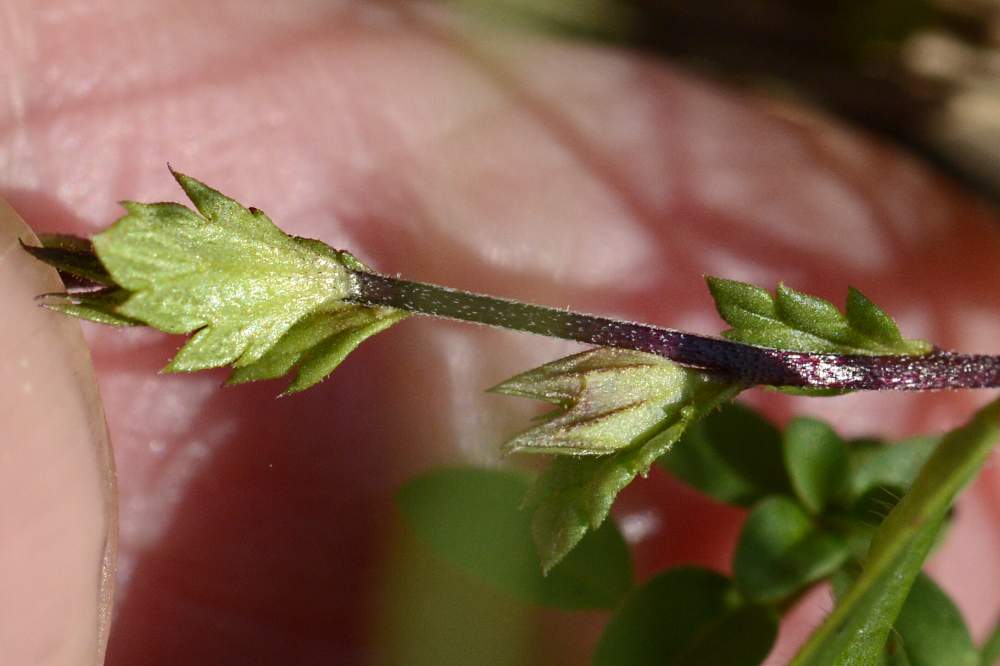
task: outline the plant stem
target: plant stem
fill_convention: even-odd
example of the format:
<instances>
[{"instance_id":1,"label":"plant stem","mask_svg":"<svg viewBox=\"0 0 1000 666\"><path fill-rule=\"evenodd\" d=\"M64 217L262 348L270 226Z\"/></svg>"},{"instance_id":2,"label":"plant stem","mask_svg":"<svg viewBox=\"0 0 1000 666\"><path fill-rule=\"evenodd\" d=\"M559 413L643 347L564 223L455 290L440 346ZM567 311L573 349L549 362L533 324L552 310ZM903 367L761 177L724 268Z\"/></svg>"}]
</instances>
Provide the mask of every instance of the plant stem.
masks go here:
<instances>
[{"instance_id":1,"label":"plant stem","mask_svg":"<svg viewBox=\"0 0 1000 666\"><path fill-rule=\"evenodd\" d=\"M926 390L1000 387L1000 356L960 354L938 350L922 356L896 355L846 355L785 351L760 347L643 324L535 305L362 271L352 271L357 289L347 300L361 304L387 306L436 317L469 322L593 344L658 354L682 364L724 374L728 378L750 384L859 390Z\"/></svg>"}]
</instances>

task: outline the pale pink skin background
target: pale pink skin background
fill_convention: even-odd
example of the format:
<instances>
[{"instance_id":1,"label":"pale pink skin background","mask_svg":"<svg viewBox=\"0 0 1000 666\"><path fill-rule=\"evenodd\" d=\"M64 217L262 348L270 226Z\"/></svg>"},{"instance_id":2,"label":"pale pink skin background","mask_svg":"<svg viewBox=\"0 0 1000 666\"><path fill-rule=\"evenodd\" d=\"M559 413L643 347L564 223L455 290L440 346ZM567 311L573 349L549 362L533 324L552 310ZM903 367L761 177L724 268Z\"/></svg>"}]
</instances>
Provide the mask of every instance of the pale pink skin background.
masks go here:
<instances>
[{"instance_id":1,"label":"pale pink skin background","mask_svg":"<svg viewBox=\"0 0 1000 666\"><path fill-rule=\"evenodd\" d=\"M270 214L284 229L350 249L377 268L412 278L710 333L721 330L700 277L706 272L771 285L780 280L840 302L848 284L858 286L897 317L908 334L967 351L1000 353L1000 227L993 215L910 158L809 113L737 94L628 52L470 27L441 12L394 4L331 2L101 2L0 0L0 193L34 229L91 234L120 216L117 199L175 200L182 196L164 168L167 162ZM219 390L224 372L169 377L156 374L182 341L152 332L83 326L117 460L120 520L116 604L108 664L361 664L380 641L380 600L394 573L385 565L398 518L390 499L399 482L442 463L496 464L498 443L523 425L533 405L481 392L506 376L579 348L565 342L413 319L367 343L321 386L301 396L275 401L280 383ZM53 275L33 265L13 244L24 232L9 212L0 215L0 378L0 663L92 664L104 638L99 636L101 559L112 519L105 509L109 478L93 381L76 325L33 306L30 295L53 289ZM640 577L684 561L725 569L743 513L709 502L658 471L623 494L615 515L632 539ZM1000 608L1000 475L993 461L961 502L952 534L929 568L958 601L978 639ZM845 435L903 435L954 427L989 393L854 396L806 401L752 390L746 397L780 421L793 414L823 415ZM544 613L534 617L537 664L582 663L605 619L599 614ZM783 664L832 603L822 589L801 603L769 663Z\"/></svg>"}]
</instances>

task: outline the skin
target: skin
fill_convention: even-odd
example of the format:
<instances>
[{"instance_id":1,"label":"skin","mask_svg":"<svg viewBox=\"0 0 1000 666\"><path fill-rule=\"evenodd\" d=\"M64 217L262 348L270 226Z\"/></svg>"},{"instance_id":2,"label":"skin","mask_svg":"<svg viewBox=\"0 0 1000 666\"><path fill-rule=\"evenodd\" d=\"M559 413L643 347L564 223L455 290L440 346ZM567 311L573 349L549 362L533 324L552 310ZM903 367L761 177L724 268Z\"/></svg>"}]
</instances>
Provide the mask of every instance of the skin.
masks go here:
<instances>
[{"instance_id":1,"label":"skin","mask_svg":"<svg viewBox=\"0 0 1000 666\"><path fill-rule=\"evenodd\" d=\"M370 3L207 4L203 2L92 3L1 1L0 9L0 193L34 229L91 234L120 216L115 200L179 200L165 162L267 212L284 230L350 249L373 267L415 279L707 333L721 330L700 276L709 273L773 286L778 280L840 302L852 283L898 318L906 335L971 352L1000 353L1000 225L985 208L910 158L809 113L715 87L674 68L620 51L475 26L432 7ZM242 663L269 664L397 662L413 634L439 640L420 624L420 562L444 580L454 579L405 535L391 501L395 488L414 474L441 464L495 464L499 442L523 426L534 405L480 392L505 377L579 348L568 343L441 322L410 320L364 344L330 379L305 394L275 401L280 383L219 390L226 373L156 375L182 341L153 332L83 326L117 460L120 521L116 603L108 664ZM54 288L53 275L32 264L10 243L28 234L8 211L0 219L0 300L9 316L0 330L1 543L0 646L2 663L85 664L99 660L103 643L102 564L114 523L108 491L113 475L85 349L75 324L33 306L30 296ZM714 504L658 472L623 493L615 515L632 537L639 576L685 561L725 569L743 513ZM992 463L960 502L955 527L929 568L959 603L978 637L989 627L1000 592L1000 474ZM753 390L745 397L780 421L795 413L829 417L842 434L899 436L954 427L990 397L987 393L860 395L810 401ZM467 580L448 593L460 623L501 616L514 663L582 663L600 632L602 615L532 612ZM805 598L785 626L770 663L784 663L832 601L821 589Z\"/></svg>"}]
</instances>

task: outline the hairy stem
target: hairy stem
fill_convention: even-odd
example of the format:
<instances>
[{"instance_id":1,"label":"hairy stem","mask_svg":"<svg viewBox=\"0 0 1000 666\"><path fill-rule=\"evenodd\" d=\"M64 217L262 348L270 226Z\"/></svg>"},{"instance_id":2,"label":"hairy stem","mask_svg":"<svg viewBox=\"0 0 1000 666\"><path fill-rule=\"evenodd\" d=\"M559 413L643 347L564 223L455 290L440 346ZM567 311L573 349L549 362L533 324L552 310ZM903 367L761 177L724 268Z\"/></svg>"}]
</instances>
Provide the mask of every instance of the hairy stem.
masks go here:
<instances>
[{"instance_id":1,"label":"hairy stem","mask_svg":"<svg viewBox=\"0 0 1000 666\"><path fill-rule=\"evenodd\" d=\"M1000 357L954 353L938 350L922 356L896 355L838 355L787 351L765 348L643 324L535 305L355 270L356 292L347 299L360 304L387 306L431 316L476 323L598 345L636 350L661 355L682 364L718 373L747 384L863 390L926 390L1000 387Z\"/></svg>"}]
</instances>

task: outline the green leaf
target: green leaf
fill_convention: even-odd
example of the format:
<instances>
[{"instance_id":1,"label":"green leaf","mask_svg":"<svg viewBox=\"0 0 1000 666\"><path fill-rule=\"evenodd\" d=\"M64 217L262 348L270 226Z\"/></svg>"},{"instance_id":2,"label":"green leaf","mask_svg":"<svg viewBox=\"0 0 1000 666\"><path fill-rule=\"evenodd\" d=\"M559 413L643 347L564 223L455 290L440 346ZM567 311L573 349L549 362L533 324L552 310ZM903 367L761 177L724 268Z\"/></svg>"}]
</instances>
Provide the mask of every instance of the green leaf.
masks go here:
<instances>
[{"instance_id":1,"label":"green leaf","mask_svg":"<svg viewBox=\"0 0 1000 666\"><path fill-rule=\"evenodd\" d=\"M659 461L669 471L696 489L722 502L748 506L770 494L791 494L790 482L784 468L781 434L776 427L753 410L735 403L730 403L693 424L680 439Z\"/></svg>"},{"instance_id":2,"label":"green leaf","mask_svg":"<svg viewBox=\"0 0 1000 666\"><path fill-rule=\"evenodd\" d=\"M48 294L43 295L40 300L45 307L63 314L103 324L117 326L131 326L142 325L140 321L121 315L117 309L130 297L131 293L116 287L83 292Z\"/></svg>"},{"instance_id":3,"label":"green leaf","mask_svg":"<svg viewBox=\"0 0 1000 666\"><path fill-rule=\"evenodd\" d=\"M774 602L788 597L835 571L848 558L849 550L846 539L818 527L811 516L790 498L775 496L762 501L752 510L743 527L733 558L733 571L736 584L748 598L761 602Z\"/></svg>"},{"instance_id":4,"label":"green leaf","mask_svg":"<svg viewBox=\"0 0 1000 666\"><path fill-rule=\"evenodd\" d=\"M906 662L912 666L938 666L944 664L951 666L978 666L979 656L964 620L959 610L943 590L926 574L921 573L916 577L894 626L895 640L887 648L894 658L901 653L905 655Z\"/></svg>"},{"instance_id":5,"label":"green leaf","mask_svg":"<svg viewBox=\"0 0 1000 666\"><path fill-rule=\"evenodd\" d=\"M960 611L946 594L929 576L922 572L916 577L893 627L878 663L884 666L935 666L942 664L961 666L978 666L980 659ZM860 567L844 567L832 577L835 598L840 599L848 592L860 573Z\"/></svg>"},{"instance_id":6,"label":"green leaf","mask_svg":"<svg viewBox=\"0 0 1000 666\"><path fill-rule=\"evenodd\" d=\"M854 287L849 287L846 303L845 312L848 322L853 329L871 340L881 344L890 349L898 349L907 347L907 342L903 338L895 322L881 309ZM910 349L910 354L922 354L930 351L930 346L918 340Z\"/></svg>"},{"instance_id":7,"label":"green leaf","mask_svg":"<svg viewBox=\"0 0 1000 666\"><path fill-rule=\"evenodd\" d=\"M972 478L988 457L1000 432L1000 401L994 401L978 412L968 424L944 437L921 470L908 494L897 504L876 533L861 575L842 598L832 613L810 638L793 661L793 666L861 665L878 663L890 631L955 496Z\"/></svg>"},{"instance_id":8,"label":"green leaf","mask_svg":"<svg viewBox=\"0 0 1000 666\"><path fill-rule=\"evenodd\" d=\"M533 397L561 405L561 410L549 415L538 425L518 435L507 446L508 450L525 450L574 454L556 458L537 480L524 503L534 508L533 531L544 571L548 570L565 556L590 529L595 529L603 523L617 494L638 475L646 475L654 461L670 449L688 425L738 393L743 387L724 383L700 371L684 368L655 355L615 349L599 348L555 361L511 379L492 390L507 394Z\"/></svg>"},{"instance_id":9,"label":"green leaf","mask_svg":"<svg viewBox=\"0 0 1000 666\"><path fill-rule=\"evenodd\" d=\"M940 440L940 437L917 437L890 444L878 441L864 440L850 442L848 449L851 470L848 476L849 514L861 524L869 526L871 534L909 489L922 466ZM854 541L861 555L866 554L868 546L865 539L859 538ZM859 527L855 536L860 537L863 530ZM939 542L945 534L943 529L938 538Z\"/></svg>"},{"instance_id":10,"label":"green leaf","mask_svg":"<svg viewBox=\"0 0 1000 666\"><path fill-rule=\"evenodd\" d=\"M268 351L258 361L234 370L226 383L235 384L282 377L296 367L297 375L284 393L289 394L307 389L325 378L363 341L407 317L409 313L391 308L354 306L343 304L307 316L298 322Z\"/></svg>"},{"instance_id":11,"label":"green leaf","mask_svg":"<svg viewBox=\"0 0 1000 666\"><path fill-rule=\"evenodd\" d=\"M656 437L639 447L626 449L608 456L589 458L558 457L542 472L526 498L525 505L534 509L532 531L543 571L548 571L574 548L589 530L596 529L604 522L617 495L640 474L645 474L649 467L680 435L695 416L694 407L684 407L676 416L674 422Z\"/></svg>"},{"instance_id":12,"label":"green leaf","mask_svg":"<svg viewBox=\"0 0 1000 666\"><path fill-rule=\"evenodd\" d=\"M778 620L774 611L766 606L745 603L727 577L708 570L694 567L680 567L661 573L634 591L610 620L597 646L593 662L597 666L758 666L769 653L777 634Z\"/></svg>"},{"instance_id":13,"label":"green leaf","mask_svg":"<svg viewBox=\"0 0 1000 666\"><path fill-rule=\"evenodd\" d=\"M729 339L754 345L797 351L850 354L924 354L932 351L932 345L923 341L902 339L894 320L854 288L849 290L845 315L829 302L779 284L774 296L754 285L713 277L706 277L708 286L720 315L732 328L722 334Z\"/></svg>"},{"instance_id":14,"label":"green leaf","mask_svg":"<svg viewBox=\"0 0 1000 666\"><path fill-rule=\"evenodd\" d=\"M844 499L847 492L849 465L847 449L843 440L825 423L811 418L796 418L789 423L784 434L784 457L789 476L796 493L803 505L813 514L819 514L823 509Z\"/></svg>"},{"instance_id":15,"label":"green leaf","mask_svg":"<svg viewBox=\"0 0 1000 666\"><path fill-rule=\"evenodd\" d=\"M111 277L95 254L91 241L77 236L57 234L44 234L39 236L42 246L30 246L22 243L22 248L34 257L56 269L63 281L73 291L43 294L38 297L42 305L59 313L108 325L119 326L142 325L139 321L120 314L116 311L131 295L129 291L120 288Z\"/></svg>"},{"instance_id":16,"label":"green leaf","mask_svg":"<svg viewBox=\"0 0 1000 666\"><path fill-rule=\"evenodd\" d=\"M556 411L544 417L540 423L513 437L503 447L506 452L557 453L584 456L602 456L650 439L669 425L670 416L708 383L703 373L685 368L661 356L629 350L606 348L597 348L559 359L511 378L489 390L501 394L532 398L559 405Z\"/></svg>"},{"instance_id":17,"label":"green leaf","mask_svg":"<svg viewBox=\"0 0 1000 666\"><path fill-rule=\"evenodd\" d=\"M385 307L368 307L331 300L324 303L313 312L301 318L257 360L234 369L227 383L234 384L280 377L296 368L296 377L284 393L293 393L311 387L329 375L350 352L366 339L408 316L406 312ZM119 286L104 267L89 240L71 236L49 235L42 237L44 247L25 247L31 254L55 267L63 274L94 284L109 285L103 289L43 295L42 304L61 313L105 324L124 326L140 325L147 322L121 314L134 293ZM370 271L367 267L347 252L336 250L317 240L288 236L288 241L306 252L328 258L332 262L354 271ZM213 203L204 204L210 213ZM199 191L202 198L210 195Z\"/></svg>"},{"instance_id":18,"label":"green leaf","mask_svg":"<svg viewBox=\"0 0 1000 666\"><path fill-rule=\"evenodd\" d=\"M786 323L794 330L837 345L849 346L851 341L851 331L846 319L834 305L826 300L797 291L779 283L775 293L776 314L779 320Z\"/></svg>"},{"instance_id":19,"label":"green leaf","mask_svg":"<svg viewBox=\"0 0 1000 666\"><path fill-rule=\"evenodd\" d=\"M71 235L51 234L45 234L38 236L43 246L39 247L22 244L23 248L38 259L58 269L65 282L69 278L76 278L85 282L112 287L115 283L94 253L92 243L87 239Z\"/></svg>"},{"instance_id":20,"label":"green leaf","mask_svg":"<svg viewBox=\"0 0 1000 666\"><path fill-rule=\"evenodd\" d=\"M940 437L925 436L912 438L891 444L867 441L851 442L848 449L850 471L848 475L848 494L854 500L858 500L873 489L880 488L905 491L911 486L919 471L940 441Z\"/></svg>"},{"instance_id":21,"label":"green leaf","mask_svg":"<svg viewBox=\"0 0 1000 666\"><path fill-rule=\"evenodd\" d=\"M483 579L501 589L533 603L564 608L610 608L616 605L632 587L632 571L629 551L613 522L609 522L583 539L576 550L544 577L539 569L532 540L530 515L517 508L529 485L523 477L514 473L474 468L455 468L432 471L409 481L397 494L397 504L413 531L440 556L473 576Z\"/></svg>"},{"instance_id":22,"label":"green leaf","mask_svg":"<svg viewBox=\"0 0 1000 666\"><path fill-rule=\"evenodd\" d=\"M296 368L296 377L285 393L300 391L322 381L359 343L408 316L400 310L347 304L339 300L351 283L345 270L369 270L348 253L335 250L318 241L288 236L279 231L260 211L245 208L194 179L174 173L202 216L176 204L125 204L129 213L92 242L72 236L44 236L42 248L25 247L34 256L58 269L65 276L107 288L43 296L43 305L65 314L118 326L147 324L172 333L198 331L169 366L168 370L193 370L233 363L236 368L228 380L231 384L280 377Z\"/></svg>"},{"instance_id":23,"label":"green leaf","mask_svg":"<svg viewBox=\"0 0 1000 666\"><path fill-rule=\"evenodd\" d=\"M143 204L125 201L126 215L93 239L95 252L116 283L132 293L116 312L169 333L195 333L167 367L167 371L190 371L231 364L241 367L258 361L302 318L349 295L352 280L344 265L331 254L285 235L260 210L248 209L194 179L177 173L173 174L201 214L174 203Z\"/></svg>"}]
</instances>

